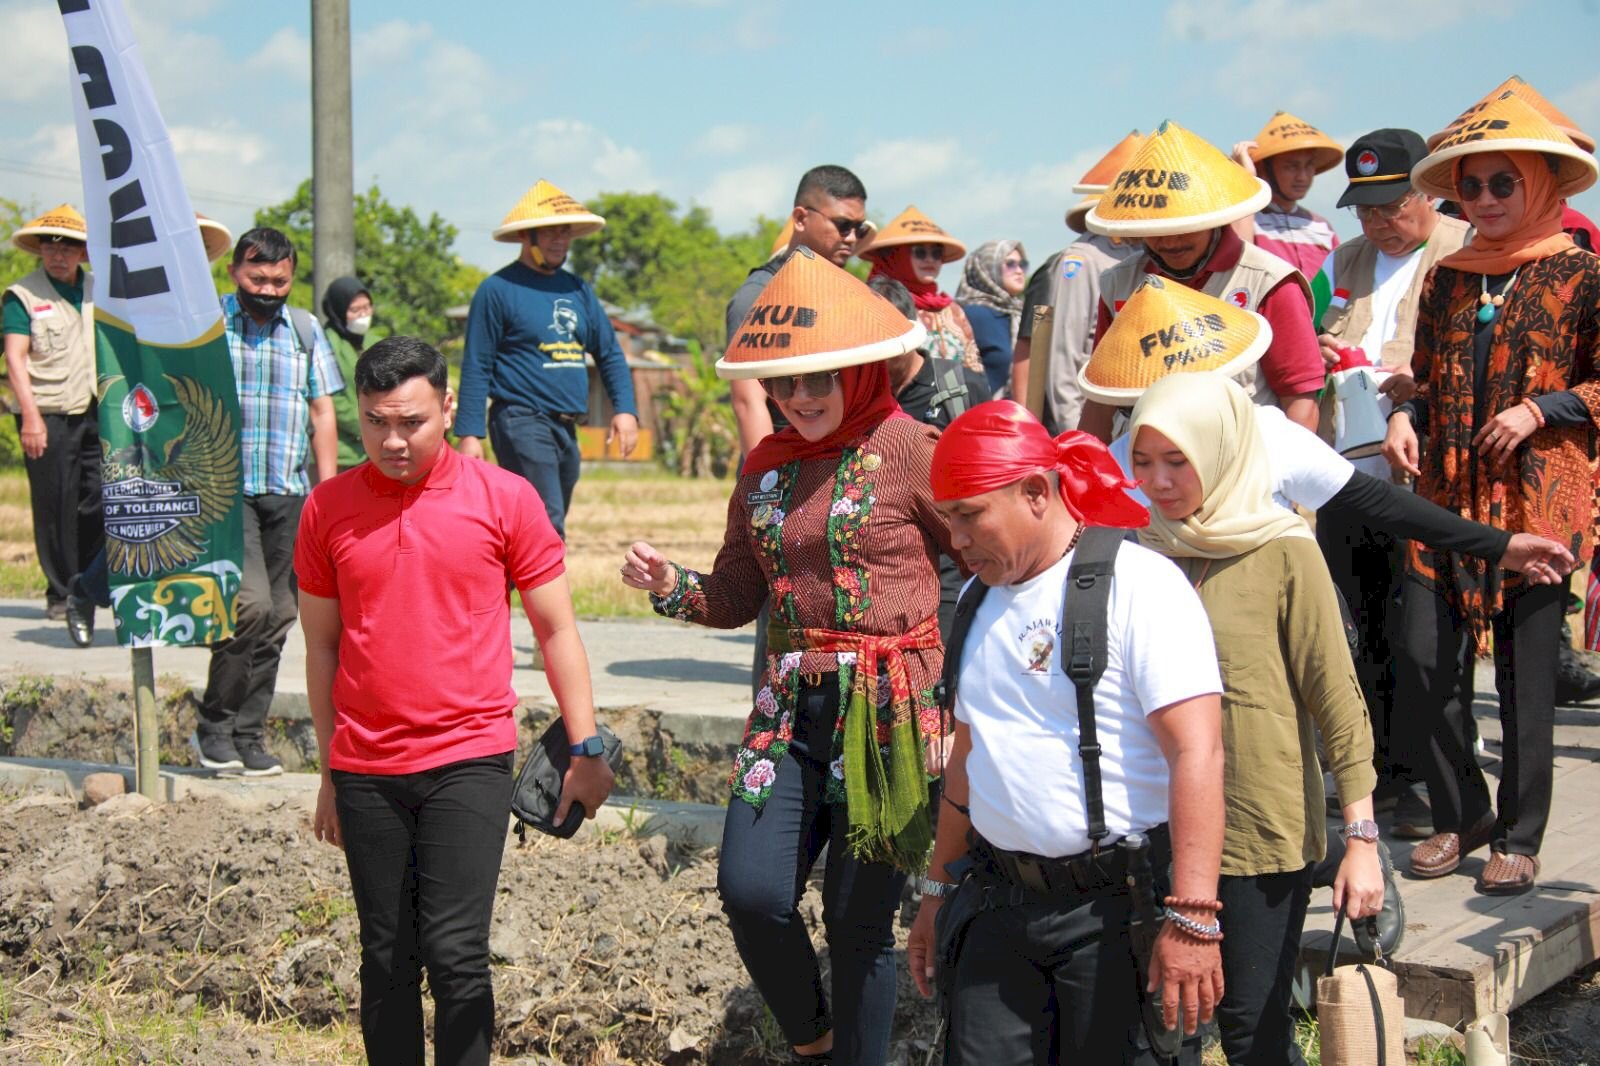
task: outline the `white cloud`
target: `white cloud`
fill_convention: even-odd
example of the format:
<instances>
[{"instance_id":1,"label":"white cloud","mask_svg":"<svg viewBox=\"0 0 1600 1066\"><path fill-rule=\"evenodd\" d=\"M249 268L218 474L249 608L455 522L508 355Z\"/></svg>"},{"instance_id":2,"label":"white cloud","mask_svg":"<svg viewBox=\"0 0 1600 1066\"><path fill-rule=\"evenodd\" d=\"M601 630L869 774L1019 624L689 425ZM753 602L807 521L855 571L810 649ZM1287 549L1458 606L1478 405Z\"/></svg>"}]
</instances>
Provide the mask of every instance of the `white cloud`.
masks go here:
<instances>
[{"instance_id":1,"label":"white cloud","mask_svg":"<svg viewBox=\"0 0 1600 1066\"><path fill-rule=\"evenodd\" d=\"M882 142L858 154L851 166L867 186L871 198L878 199L880 190L897 194L912 193L949 174L955 166L960 153L956 138L924 139L909 138Z\"/></svg>"},{"instance_id":2,"label":"white cloud","mask_svg":"<svg viewBox=\"0 0 1600 1066\"><path fill-rule=\"evenodd\" d=\"M797 170L786 163L766 162L717 173L703 189L697 190L692 200L707 207L719 229L729 232L747 228L758 215L772 218L781 216L791 203Z\"/></svg>"},{"instance_id":3,"label":"white cloud","mask_svg":"<svg viewBox=\"0 0 1600 1066\"><path fill-rule=\"evenodd\" d=\"M285 27L273 33L258 50L244 61L242 68L247 75L287 79L287 83L278 82L279 91L291 85L309 84L310 72L310 43L308 37L295 28Z\"/></svg>"},{"instance_id":4,"label":"white cloud","mask_svg":"<svg viewBox=\"0 0 1600 1066\"><path fill-rule=\"evenodd\" d=\"M740 154L748 150L758 135L756 128L745 124L728 123L711 126L690 145L693 152L704 155L725 156Z\"/></svg>"},{"instance_id":5,"label":"white cloud","mask_svg":"<svg viewBox=\"0 0 1600 1066\"><path fill-rule=\"evenodd\" d=\"M0 25L5 26L4 76L0 78L0 102L19 103L53 97L65 98L70 83L69 63L63 21L54 5L31 3L0 5Z\"/></svg>"}]
</instances>

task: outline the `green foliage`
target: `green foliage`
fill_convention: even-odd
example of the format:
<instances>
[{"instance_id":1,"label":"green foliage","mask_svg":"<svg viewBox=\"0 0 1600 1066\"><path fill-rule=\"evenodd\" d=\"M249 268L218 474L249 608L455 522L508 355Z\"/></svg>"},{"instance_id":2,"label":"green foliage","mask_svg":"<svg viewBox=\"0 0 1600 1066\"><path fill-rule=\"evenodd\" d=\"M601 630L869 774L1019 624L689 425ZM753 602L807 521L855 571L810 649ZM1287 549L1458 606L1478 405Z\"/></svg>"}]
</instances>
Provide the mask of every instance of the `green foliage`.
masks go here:
<instances>
[{"instance_id":1,"label":"green foliage","mask_svg":"<svg viewBox=\"0 0 1600 1066\"><path fill-rule=\"evenodd\" d=\"M424 220L410 208L390 204L376 185L354 197L355 273L368 286L373 296L375 329L391 335L415 335L437 344L451 329L444 313L449 307L469 301L485 272L460 260L452 251L458 230L434 213ZM299 255L291 303L312 309L313 217L311 182L308 178L288 201L256 212L255 225L279 228L294 241ZM225 260L214 271L224 292L233 287L227 279Z\"/></svg>"},{"instance_id":2,"label":"green foliage","mask_svg":"<svg viewBox=\"0 0 1600 1066\"><path fill-rule=\"evenodd\" d=\"M683 477L725 477L735 460L739 444L735 419L728 398L728 385L717 376L714 361L703 354L700 344L693 340L689 341L691 365L680 370L679 387L664 390L656 397L663 432L661 442L663 464Z\"/></svg>"},{"instance_id":3,"label":"green foliage","mask_svg":"<svg viewBox=\"0 0 1600 1066\"><path fill-rule=\"evenodd\" d=\"M39 259L17 248L10 242L10 234L38 215L38 210L31 204L25 205L4 197L0 197L0 238L4 243L0 250L0 290L30 273L39 265Z\"/></svg>"}]
</instances>

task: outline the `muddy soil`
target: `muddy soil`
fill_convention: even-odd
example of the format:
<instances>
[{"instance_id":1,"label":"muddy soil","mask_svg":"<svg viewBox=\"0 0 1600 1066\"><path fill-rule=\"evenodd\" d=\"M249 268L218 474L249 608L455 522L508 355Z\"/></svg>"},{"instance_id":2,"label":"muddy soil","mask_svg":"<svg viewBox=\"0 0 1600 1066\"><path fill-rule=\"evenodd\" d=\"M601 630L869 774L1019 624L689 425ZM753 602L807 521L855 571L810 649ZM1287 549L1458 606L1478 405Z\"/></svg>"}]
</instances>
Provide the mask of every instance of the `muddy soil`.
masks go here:
<instances>
[{"instance_id":1,"label":"muddy soil","mask_svg":"<svg viewBox=\"0 0 1600 1066\"><path fill-rule=\"evenodd\" d=\"M0 982L8 991L0 1053L15 1035L70 1021L83 988L90 986L175 1015L202 1018L176 1058L169 1046L149 1060L230 1065L280 1060L257 1042L241 1041L225 1020L206 1025L205 1014L291 1019L310 1028L354 1018L359 999L357 926L341 852L313 841L305 807L277 801L251 812L209 800L150 807L140 797L119 797L89 812L63 798L38 795L9 800L0 809ZM749 1063L785 1061L782 1041L743 972L716 899L714 854L679 854L663 841L587 833L570 842L509 837L492 931L497 1017L496 1051L509 1059L532 1062ZM902 954L896 1062L921 1062L934 1019L909 983ZM813 890L802 907L820 950L820 906Z\"/></svg>"}]
</instances>

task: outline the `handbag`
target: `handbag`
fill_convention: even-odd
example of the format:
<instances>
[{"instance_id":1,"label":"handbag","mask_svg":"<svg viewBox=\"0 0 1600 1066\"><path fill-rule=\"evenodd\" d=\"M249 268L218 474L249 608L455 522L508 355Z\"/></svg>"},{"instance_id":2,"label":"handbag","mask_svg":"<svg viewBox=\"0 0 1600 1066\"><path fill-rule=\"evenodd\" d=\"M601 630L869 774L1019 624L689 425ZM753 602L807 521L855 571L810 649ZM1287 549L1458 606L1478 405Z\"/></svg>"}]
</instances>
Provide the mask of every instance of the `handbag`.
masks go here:
<instances>
[{"instance_id":1,"label":"handbag","mask_svg":"<svg viewBox=\"0 0 1600 1066\"><path fill-rule=\"evenodd\" d=\"M1404 1046L1404 1005L1394 973L1381 965L1363 963L1337 968L1337 957L1346 914L1342 906L1337 916L1325 974L1317 980L1316 1011L1321 1037L1321 1063L1325 1066L1405 1066Z\"/></svg>"},{"instance_id":2,"label":"handbag","mask_svg":"<svg viewBox=\"0 0 1600 1066\"><path fill-rule=\"evenodd\" d=\"M554 817L559 805L562 782L571 762L570 742L563 721L558 716L536 742L518 775L513 791L511 809L518 821L516 829L519 839L523 837L528 826L546 834L565 839L571 837L577 832L588 813L580 803L574 802L564 822L555 825ZM615 733L599 722L595 729L603 744L602 756L614 773L620 767L623 747Z\"/></svg>"}]
</instances>

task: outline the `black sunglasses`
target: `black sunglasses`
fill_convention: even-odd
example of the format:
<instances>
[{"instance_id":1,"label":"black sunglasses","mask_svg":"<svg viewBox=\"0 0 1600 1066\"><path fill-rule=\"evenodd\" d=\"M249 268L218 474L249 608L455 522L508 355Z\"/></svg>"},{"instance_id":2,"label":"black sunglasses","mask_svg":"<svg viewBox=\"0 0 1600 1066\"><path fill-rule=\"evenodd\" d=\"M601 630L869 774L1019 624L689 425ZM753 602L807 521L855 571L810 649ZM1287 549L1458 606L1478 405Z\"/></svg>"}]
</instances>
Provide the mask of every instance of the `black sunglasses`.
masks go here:
<instances>
[{"instance_id":1,"label":"black sunglasses","mask_svg":"<svg viewBox=\"0 0 1600 1066\"><path fill-rule=\"evenodd\" d=\"M1459 179L1457 186L1460 201L1469 202L1476 200L1486 188L1495 199L1505 200L1512 196L1516 185L1524 180L1520 177L1507 172L1493 174L1486 182L1474 176L1465 176Z\"/></svg>"},{"instance_id":2,"label":"black sunglasses","mask_svg":"<svg viewBox=\"0 0 1600 1066\"><path fill-rule=\"evenodd\" d=\"M872 230L869 222L865 220L858 221L842 218L835 218L811 206L802 204L802 208L809 212L818 214L834 224L841 239L847 239L852 235L859 239L864 237Z\"/></svg>"},{"instance_id":3,"label":"black sunglasses","mask_svg":"<svg viewBox=\"0 0 1600 1066\"><path fill-rule=\"evenodd\" d=\"M762 379L761 386L770 397L780 402L789 402L798 389L802 389L813 399L825 398L834 391L838 371L824 371L789 377Z\"/></svg>"}]
</instances>

